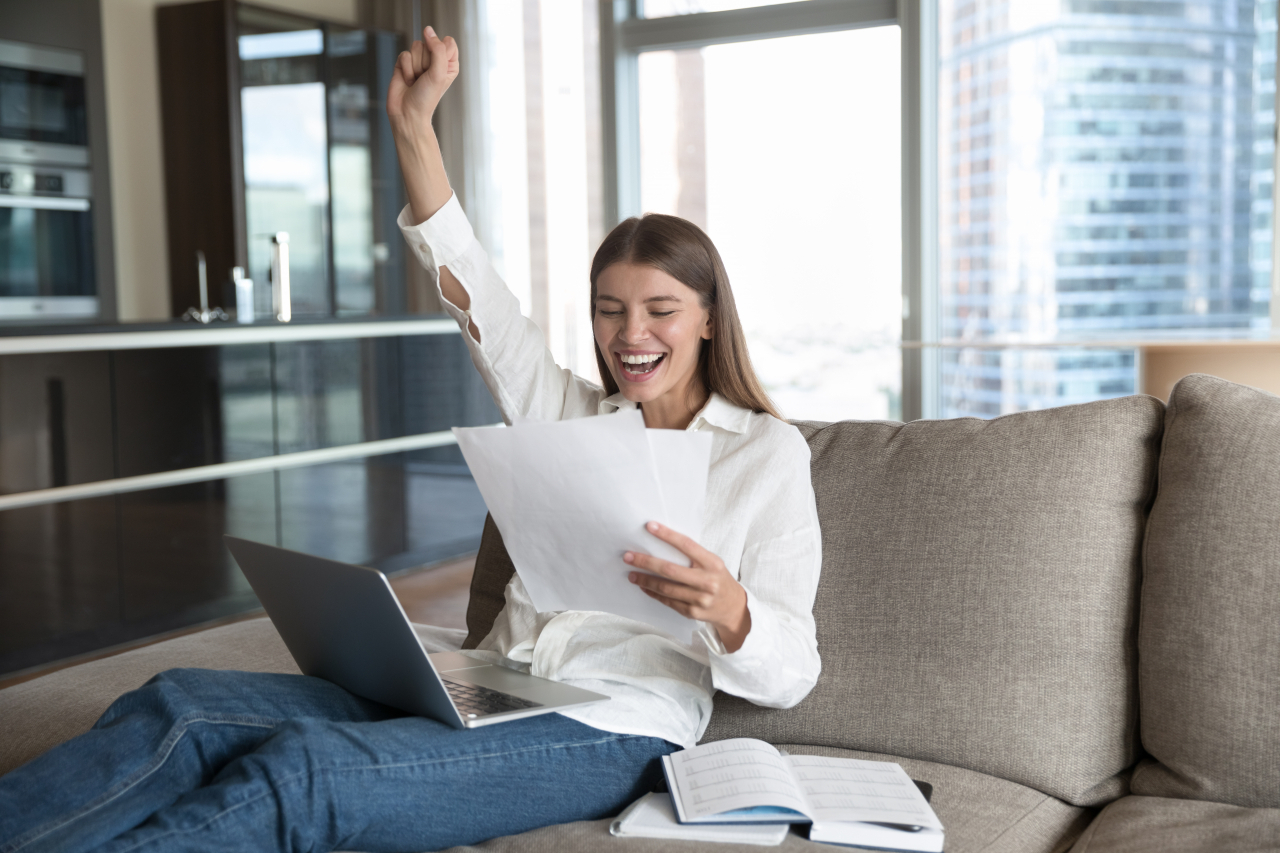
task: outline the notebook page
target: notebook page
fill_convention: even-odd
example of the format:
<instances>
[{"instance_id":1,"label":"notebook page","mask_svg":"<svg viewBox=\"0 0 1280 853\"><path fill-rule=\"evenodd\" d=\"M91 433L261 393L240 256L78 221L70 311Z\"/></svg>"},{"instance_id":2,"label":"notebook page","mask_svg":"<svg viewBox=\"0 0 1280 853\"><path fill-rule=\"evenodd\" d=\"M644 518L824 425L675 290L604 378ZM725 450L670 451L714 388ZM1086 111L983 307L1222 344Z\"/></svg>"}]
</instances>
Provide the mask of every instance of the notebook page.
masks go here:
<instances>
[{"instance_id":1,"label":"notebook page","mask_svg":"<svg viewBox=\"0 0 1280 853\"><path fill-rule=\"evenodd\" d=\"M817 821L875 821L918 825L936 829L943 828L921 793L902 768L895 763L793 755L788 758L793 773L809 803L811 816Z\"/></svg>"},{"instance_id":2,"label":"notebook page","mask_svg":"<svg viewBox=\"0 0 1280 853\"><path fill-rule=\"evenodd\" d=\"M804 802L796 795L795 782L783 759L776 750L761 741L740 738L715 742L672 754L669 758L674 777L671 781L674 792L680 797L685 819L692 821L739 809L767 806L788 808L807 814Z\"/></svg>"}]
</instances>

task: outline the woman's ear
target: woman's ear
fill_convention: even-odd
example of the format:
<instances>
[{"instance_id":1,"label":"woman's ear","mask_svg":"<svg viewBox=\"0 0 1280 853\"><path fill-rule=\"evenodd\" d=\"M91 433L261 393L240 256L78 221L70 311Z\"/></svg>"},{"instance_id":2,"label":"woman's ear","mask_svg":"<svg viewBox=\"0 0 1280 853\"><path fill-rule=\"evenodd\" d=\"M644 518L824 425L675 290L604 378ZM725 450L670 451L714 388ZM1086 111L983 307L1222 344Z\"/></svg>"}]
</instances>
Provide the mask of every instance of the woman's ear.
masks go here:
<instances>
[{"instance_id":1,"label":"woman's ear","mask_svg":"<svg viewBox=\"0 0 1280 853\"><path fill-rule=\"evenodd\" d=\"M701 331L701 338L705 340L710 340L713 336L713 324L714 316L713 311L709 309L707 313L707 318L704 327Z\"/></svg>"}]
</instances>

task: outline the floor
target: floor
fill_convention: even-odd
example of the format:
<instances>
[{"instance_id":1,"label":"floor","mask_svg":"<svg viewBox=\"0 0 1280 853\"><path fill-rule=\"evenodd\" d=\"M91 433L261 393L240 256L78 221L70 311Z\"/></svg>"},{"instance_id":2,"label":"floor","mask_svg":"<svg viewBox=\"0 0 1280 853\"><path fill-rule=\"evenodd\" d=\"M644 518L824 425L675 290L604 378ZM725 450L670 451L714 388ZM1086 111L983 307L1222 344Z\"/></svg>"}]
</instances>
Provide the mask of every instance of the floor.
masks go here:
<instances>
[{"instance_id":1,"label":"floor","mask_svg":"<svg viewBox=\"0 0 1280 853\"><path fill-rule=\"evenodd\" d=\"M397 574L390 582L410 621L447 627L466 628L465 617L475 559L473 555L437 565ZM109 657L130 650L219 625L261 616L261 610L133 643L55 663L0 679L0 689L39 677L54 671L89 661Z\"/></svg>"}]
</instances>

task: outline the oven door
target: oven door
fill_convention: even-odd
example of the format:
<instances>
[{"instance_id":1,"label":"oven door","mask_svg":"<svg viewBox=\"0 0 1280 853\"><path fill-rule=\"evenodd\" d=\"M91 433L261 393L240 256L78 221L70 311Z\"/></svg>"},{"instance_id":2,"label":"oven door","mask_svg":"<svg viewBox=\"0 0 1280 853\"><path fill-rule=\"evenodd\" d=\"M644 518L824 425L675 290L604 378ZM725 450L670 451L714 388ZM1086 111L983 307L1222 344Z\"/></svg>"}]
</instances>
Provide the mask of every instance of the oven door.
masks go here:
<instances>
[{"instance_id":1,"label":"oven door","mask_svg":"<svg viewBox=\"0 0 1280 853\"><path fill-rule=\"evenodd\" d=\"M88 199L68 198L48 198L0 195L0 316L36 316L43 314L70 316L90 316L96 313L96 289L94 272L91 203ZM62 299L50 304L50 297Z\"/></svg>"}]
</instances>

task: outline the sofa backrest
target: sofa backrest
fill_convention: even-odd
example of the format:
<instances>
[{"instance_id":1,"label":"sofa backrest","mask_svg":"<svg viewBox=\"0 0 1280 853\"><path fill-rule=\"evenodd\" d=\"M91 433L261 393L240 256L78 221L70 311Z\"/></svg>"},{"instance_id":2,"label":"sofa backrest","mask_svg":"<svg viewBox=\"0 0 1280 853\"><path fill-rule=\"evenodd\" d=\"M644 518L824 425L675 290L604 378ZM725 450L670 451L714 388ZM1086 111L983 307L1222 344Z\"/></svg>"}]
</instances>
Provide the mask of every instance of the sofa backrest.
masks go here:
<instances>
[{"instance_id":1,"label":"sofa backrest","mask_svg":"<svg viewBox=\"0 0 1280 853\"><path fill-rule=\"evenodd\" d=\"M1133 397L982 420L800 424L813 452L811 468L823 535L823 570L815 606L823 673L812 694L793 710L771 710L719 693L706 739L747 736L775 742L834 746L943 762L1016 781L1082 806L1109 801L1124 793L1124 771L1136 762L1136 630L1141 538L1153 488L1164 405L1152 397ZM487 524L468 613L471 646L483 638L499 608L511 568L495 529Z\"/></svg>"},{"instance_id":2,"label":"sofa backrest","mask_svg":"<svg viewBox=\"0 0 1280 853\"><path fill-rule=\"evenodd\" d=\"M1208 800L1249 807L1280 808L1280 397L1203 374L1183 378L1171 393L1159 470L1159 491L1150 516L1146 546L1140 644L1141 738L1151 757L1138 768L1131 785L1135 794Z\"/></svg>"}]
</instances>

